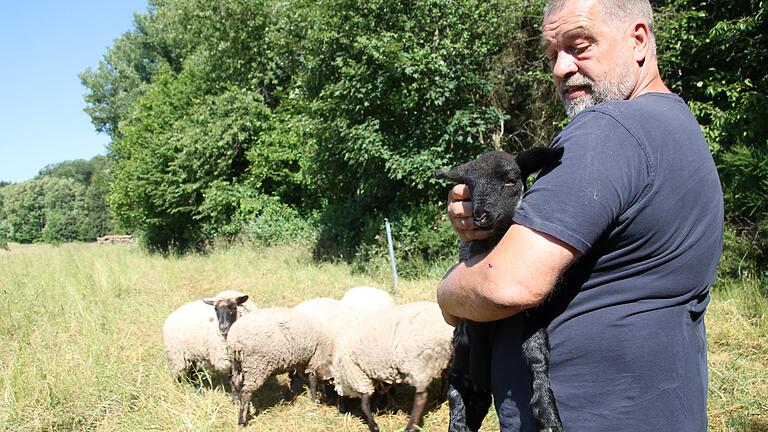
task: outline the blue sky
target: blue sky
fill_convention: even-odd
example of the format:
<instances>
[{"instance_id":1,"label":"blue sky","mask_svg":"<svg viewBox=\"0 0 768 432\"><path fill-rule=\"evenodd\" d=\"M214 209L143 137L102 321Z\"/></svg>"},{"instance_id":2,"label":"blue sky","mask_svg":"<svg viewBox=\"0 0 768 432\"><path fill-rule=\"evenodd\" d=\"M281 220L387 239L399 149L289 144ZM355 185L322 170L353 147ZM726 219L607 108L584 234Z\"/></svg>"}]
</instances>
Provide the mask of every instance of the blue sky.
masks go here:
<instances>
[{"instance_id":1,"label":"blue sky","mask_svg":"<svg viewBox=\"0 0 768 432\"><path fill-rule=\"evenodd\" d=\"M88 115L83 111L85 90L77 75L87 68L95 68L115 39L133 28L133 13L147 11L147 0L125 0L91 1L85 0L57 1L30 0L2 2L2 24L0 28L0 145L0 180L18 182L32 178L47 164L76 159L89 159L98 154L104 154L110 138L106 135L96 133Z\"/></svg>"}]
</instances>

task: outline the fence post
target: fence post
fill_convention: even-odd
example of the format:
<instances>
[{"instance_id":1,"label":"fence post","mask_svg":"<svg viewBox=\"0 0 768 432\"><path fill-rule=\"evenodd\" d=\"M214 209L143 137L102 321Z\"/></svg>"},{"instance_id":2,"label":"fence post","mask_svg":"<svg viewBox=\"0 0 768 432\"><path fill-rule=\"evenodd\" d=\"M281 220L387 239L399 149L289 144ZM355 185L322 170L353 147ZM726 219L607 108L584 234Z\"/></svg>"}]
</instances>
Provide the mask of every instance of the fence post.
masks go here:
<instances>
[{"instance_id":1,"label":"fence post","mask_svg":"<svg viewBox=\"0 0 768 432\"><path fill-rule=\"evenodd\" d=\"M392 271L393 275L393 294L396 295L398 294L398 280L396 266L393 244L390 225L388 220L389 219L385 218L385 223L389 254L390 258Z\"/></svg>"}]
</instances>

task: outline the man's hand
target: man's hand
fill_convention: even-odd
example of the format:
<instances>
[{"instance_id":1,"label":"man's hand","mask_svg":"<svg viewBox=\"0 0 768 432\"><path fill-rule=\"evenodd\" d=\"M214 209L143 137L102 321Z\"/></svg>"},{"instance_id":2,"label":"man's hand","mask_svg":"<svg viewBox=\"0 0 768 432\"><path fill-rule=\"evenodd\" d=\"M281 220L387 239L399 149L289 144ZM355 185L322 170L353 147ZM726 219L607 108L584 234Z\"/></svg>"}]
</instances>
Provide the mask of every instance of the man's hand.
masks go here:
<instances>
[{"instance_id":1,"label":"man's hand","mask_svg":"<svg viewBox=\"0 0 768 432\"><path fill-rule=\"evenodd\" d=\"M465 184L458 184L453 187L449 193L448 200L448 215L454 230L463 242L488 239L492 234L491 230L483 230L477 229L473 222L473 209L469 187Z\"/></svg>"}]
</instances>

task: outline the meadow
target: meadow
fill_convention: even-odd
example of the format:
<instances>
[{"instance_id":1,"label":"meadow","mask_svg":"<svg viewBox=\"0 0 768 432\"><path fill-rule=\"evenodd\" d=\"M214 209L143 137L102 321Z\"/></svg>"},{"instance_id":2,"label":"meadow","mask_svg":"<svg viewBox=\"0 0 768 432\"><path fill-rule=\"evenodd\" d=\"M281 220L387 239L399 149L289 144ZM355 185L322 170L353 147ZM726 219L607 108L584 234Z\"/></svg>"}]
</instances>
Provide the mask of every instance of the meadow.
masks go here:
<instances>
[{"instance_id":1,"label":"meadow","mask_svg":"<svg viewBox=\"0 0 768 432\"><path fill-rule=\"evenodd\" d=\"M370 274L359 274L343 263L315 263L308 249L299 245L264 248L241 246L221 248L209 254L172 257L149 255L132 245L67 244L59 246L9 244L9 249L0 251L0 429L6 431L237 431L237 409L221 386L207 386L198 392L193 385L179 383L170 376L162 350L161 326L166 316L179 305L229 288L247 292L258 306L292 306L307 298L322 296L340 297L349 287L362 284L392 288L386 261ZM711 431L768 431L768 306L755 281L718 281L706 316L709 341L710 383L709 415ZM305 392L289 402L280 398L287 379L282 375L259 391L253 405L259 410L246 431L368 431L362 419L354 414L340 414L331 404L313 404ZM434 289L446 266L435 265L416 280L400 280L396 301L434 300ZM376 416L383 431L402 430L407 420L410 392L401 388ZM425 431L446 431L448 416L447 404L431 401L422 423ZM491 414L482 429L490 432L498 428Z\"/></svg>"}]
</instances>

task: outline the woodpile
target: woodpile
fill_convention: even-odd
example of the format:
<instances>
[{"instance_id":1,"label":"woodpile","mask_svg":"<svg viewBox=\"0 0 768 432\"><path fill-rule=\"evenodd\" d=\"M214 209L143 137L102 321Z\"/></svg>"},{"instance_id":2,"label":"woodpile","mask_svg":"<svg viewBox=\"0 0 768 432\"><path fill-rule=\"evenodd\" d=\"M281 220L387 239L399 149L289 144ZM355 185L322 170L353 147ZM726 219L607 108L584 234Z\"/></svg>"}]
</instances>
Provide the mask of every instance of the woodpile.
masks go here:
<instances>
[{"instance_id":1,"label":"woodpile","mask_svg":"<svg viewBox=\"0 0 768 432\"><path fill-rule=\"evenodd\" d=\"M133 244L133 239L131 235L107 235L105 236L97 238L97 243L102 244Z\"/></svg>"}]
</instances>

